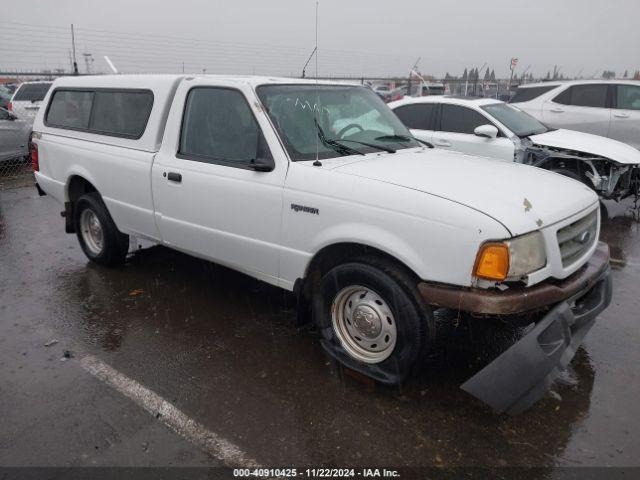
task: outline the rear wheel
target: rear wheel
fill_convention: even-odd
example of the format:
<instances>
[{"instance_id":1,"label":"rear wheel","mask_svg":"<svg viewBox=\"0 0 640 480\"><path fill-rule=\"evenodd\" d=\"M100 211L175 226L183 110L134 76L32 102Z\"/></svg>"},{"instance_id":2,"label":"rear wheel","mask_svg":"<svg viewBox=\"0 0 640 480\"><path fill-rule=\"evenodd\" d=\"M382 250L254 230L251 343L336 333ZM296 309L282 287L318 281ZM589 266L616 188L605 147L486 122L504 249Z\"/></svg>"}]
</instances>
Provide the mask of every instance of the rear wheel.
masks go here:
<instances>
[{"instance_id":1,"label":"rear wheel","mask_svg":"<svg viewBox=\"0 0 640 480\"><path fill-rule=\"evenodd\" d=\"M97 192L92 192L82 195L76 202L74 210L74 222L79 242L86 256L91 260L102 265L113 266L123 264L128 251L129 237L118 230L109 213Z\"/></svg>"},{"instance_id":2,"label":"rear wheel","mask_svg":"<svg viewBox=\"0 0 640 480\"><path fill-rule=\"evenodd\" d=\"M433 317L431 311L420 299L413 281L402 270L386 264L368 264L366 260L340 265L333 268L322 277L319 294L314 302L314 319L321 332L323 347L336 359L345 366L386 384L398 384L405 379L432 337L433 327Z\"/></svg>"}]
</instances>

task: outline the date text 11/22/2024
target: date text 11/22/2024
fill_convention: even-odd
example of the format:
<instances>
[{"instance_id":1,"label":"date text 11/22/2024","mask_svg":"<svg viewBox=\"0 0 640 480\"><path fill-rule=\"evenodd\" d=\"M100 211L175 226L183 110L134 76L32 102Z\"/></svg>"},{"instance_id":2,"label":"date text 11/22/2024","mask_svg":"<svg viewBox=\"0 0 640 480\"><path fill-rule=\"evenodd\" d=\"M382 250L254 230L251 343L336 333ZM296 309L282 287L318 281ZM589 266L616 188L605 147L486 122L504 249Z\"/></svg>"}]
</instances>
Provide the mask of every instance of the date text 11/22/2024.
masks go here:
<instances>
[{"instance_id":1,"label":"date text 11/22/2024","mask_svg":"<svg viewBox=\"0 0 640 480\"><path fill-rule=\"evenodd\" d=\"M264 477L277 478L292 478L296 477L311 478L355 478L359 477L366 478L397 478L401 476L398 470L382 468L362 468L358 469L350 468L306 468L302 469L294 468L245 468L241 469L234 469L233 474L234 478Z\"/></svg>"}]
</instances>

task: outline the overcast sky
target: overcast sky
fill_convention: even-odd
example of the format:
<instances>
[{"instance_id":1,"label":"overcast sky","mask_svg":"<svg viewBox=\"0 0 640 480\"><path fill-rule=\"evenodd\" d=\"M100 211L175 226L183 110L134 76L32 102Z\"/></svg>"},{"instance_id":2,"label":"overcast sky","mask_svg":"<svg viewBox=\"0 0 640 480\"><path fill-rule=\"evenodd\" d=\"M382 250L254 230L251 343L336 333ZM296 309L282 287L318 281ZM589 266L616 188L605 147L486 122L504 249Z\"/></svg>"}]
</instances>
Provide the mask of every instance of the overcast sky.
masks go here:
<instances>
[{"instance_id":1,"label":"overcast sky","mask_svg":"<svg viewBox=\"0 0 640 480\"><path fill-rule=\"evenodd\" d=\"M319 74L324 75L364 75L405 74L417 58L422 57L419 66L421 72L441 76L447 71L458 76L465 67L480 66L486 62L500 76L507 76L509 58L519 57L519 71L529 68L534 74L543 75L557 64L565 75L573 76L581 72L586 78L609 68L619 74L640 69L640 0L479 0L438 1L416 0L319 0ZM102 57L107 54L122 71L180 71L184 61L186 71L242 73L299 74L314 44L315 0L184 0L169 3L158 0L14 0L0 21L0 68L69 68L69 25L74 22L78 29L78 59L82 70L86 66L81 53L92 53L94 72L108 69ZM20 22L27 25L6 24L2 21Z\"/></svg>"}]
</instances>

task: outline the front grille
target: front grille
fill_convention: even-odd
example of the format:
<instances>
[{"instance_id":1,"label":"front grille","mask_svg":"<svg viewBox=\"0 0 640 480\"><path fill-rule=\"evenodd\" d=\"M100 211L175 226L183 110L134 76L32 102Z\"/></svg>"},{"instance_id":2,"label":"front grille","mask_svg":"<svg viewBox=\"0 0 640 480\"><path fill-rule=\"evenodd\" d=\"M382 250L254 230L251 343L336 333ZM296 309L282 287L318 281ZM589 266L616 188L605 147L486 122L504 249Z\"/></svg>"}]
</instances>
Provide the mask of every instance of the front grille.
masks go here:
<instances>
[{"instance_id":1,"label":"front grille","mask_svg":"<svg viewBox=\"0 0 640 480\"><path fill-rule=\"evenodd\" d=\"M593 245L597 240L597 230L598 210L595 210L586 216L558 230L557 234L557 238L560 250L563 267L568 267L585 254Z\"/></svg>"}]
</instances>

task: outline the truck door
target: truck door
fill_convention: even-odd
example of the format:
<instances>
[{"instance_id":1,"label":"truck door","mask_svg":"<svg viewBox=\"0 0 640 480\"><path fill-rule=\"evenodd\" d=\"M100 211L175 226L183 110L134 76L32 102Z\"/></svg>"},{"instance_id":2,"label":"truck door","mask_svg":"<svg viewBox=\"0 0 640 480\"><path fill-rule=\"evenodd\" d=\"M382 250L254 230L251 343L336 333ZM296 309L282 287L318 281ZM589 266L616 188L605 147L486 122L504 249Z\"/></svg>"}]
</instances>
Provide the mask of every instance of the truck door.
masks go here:
<instances>
[{"instance_id":1,"label":"truck door","mask_svg":"<svg viewBox=\"0 0 640 480\"><path fill-rule=\"evenodd\" d=\"M167 123L162 147L154 162L152 177L156 219L163 242L169 246L228 266L269 282L277 283L283 186L288 164L283 156L274 159L264 134L274 142L274 134L262 112L255 106L257 101L250 87L243 90L230 86L210 86L197 80L184 82L178 89Z\"/></svg>"}]
</instances>

